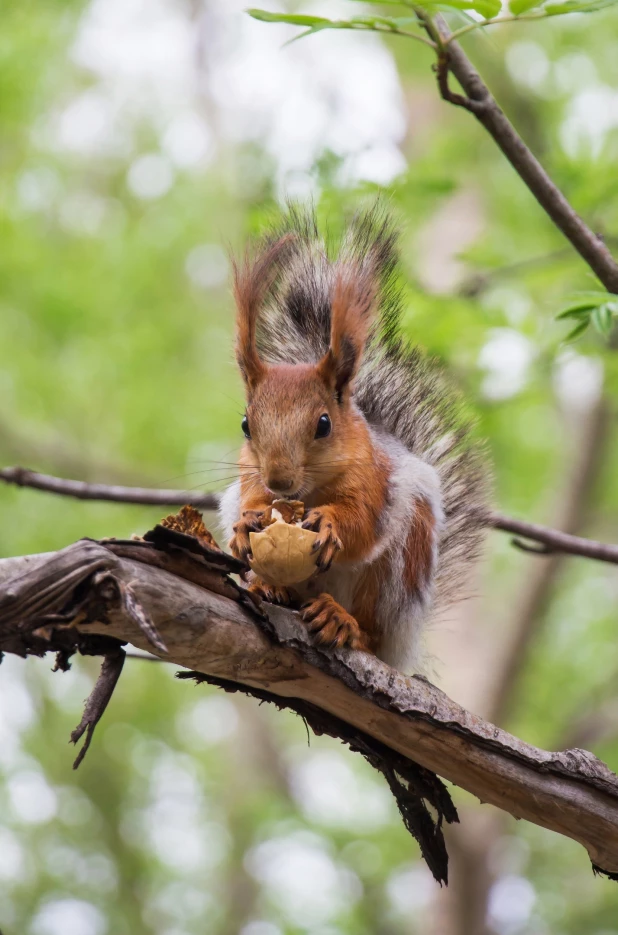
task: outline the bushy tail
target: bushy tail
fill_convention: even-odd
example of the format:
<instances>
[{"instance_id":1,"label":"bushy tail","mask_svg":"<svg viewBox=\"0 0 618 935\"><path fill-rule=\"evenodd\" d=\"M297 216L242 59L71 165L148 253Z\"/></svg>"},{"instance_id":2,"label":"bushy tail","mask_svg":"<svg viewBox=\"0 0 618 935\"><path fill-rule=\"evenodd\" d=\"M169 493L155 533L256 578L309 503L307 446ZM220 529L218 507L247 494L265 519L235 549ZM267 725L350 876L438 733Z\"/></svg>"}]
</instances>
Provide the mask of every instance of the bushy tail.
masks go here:
<instances>
[{"instance_id":1,"label":"bushy tail","mask_svg":"<svg viewBox=\"0 0 618 935\"><path fill-rule=\"evenodd\" d=\"M440 544L436 588L436 605L439 609L461 593L461 585L480 550L482 535L481 517L488 495L488 474L481 447L471 440L471 424L462 411L462 403L438 366L408 342L401 332L402 301L397 270L396 232L388 215L379 206L355 218L334 256L320 236L313 213L290 209L280 226L267 238L264 249L286 233L293 233L295 246L288 254L280 278L273 284L259 319L256 338L261 358L266 362L318 362L329 347L332 289L342 264L370 267L375 277L379 315L354 384L354 400L370 424L378 426L401 441L407 449L436 468L441 480L446 521Z\"/></svg>"}]
</instances>

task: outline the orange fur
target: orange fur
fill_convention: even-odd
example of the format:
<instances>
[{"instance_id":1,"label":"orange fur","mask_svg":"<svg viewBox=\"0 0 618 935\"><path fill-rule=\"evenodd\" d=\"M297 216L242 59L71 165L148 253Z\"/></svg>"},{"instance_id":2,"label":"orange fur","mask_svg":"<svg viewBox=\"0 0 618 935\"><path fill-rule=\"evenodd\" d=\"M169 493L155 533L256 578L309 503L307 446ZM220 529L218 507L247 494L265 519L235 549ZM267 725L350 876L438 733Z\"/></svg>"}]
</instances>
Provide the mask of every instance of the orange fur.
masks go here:
<instances>
[{"instance_id":1,"label":"orange fur","mask_svg":"<svg viewBox=\"0 0 618 935\"><path fill-rule=\"evenodd\" d=\"M435 520L429 503L423 499L418 499L414 522L409 531L406 542L405 551L404 581L408 590L412 592L417 591L424 587L430 578L433 560L433 544L435 525Z\"/></svg>"}]
</instances>

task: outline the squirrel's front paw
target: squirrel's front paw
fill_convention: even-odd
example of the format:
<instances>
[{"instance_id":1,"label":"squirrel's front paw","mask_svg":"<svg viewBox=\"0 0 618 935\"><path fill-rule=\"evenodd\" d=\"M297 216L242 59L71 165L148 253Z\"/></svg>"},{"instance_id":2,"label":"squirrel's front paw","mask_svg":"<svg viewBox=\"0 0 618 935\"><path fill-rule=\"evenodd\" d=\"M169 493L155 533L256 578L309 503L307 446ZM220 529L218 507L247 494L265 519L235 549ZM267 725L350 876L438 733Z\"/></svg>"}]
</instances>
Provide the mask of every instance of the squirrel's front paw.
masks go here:
<instances>
[{"instance_id":1,"label":"squirrel's front paw","mask_svg":"<svg viewBox=\"0 0 618 935\"><path fill-rule=\"evenodd\" d=\"M249 510L242 512L240 521L233 526L234 537L229 541L229 547L235 557L243 561L247 561L251 556L251 548L249 536L249 532L258 532L262 530L262 519L264 515L264 511L255 511Z\"/></svg>"},{"instance_id":2,"label":"squirrel's front paw","mask_svg":"<svg viewBox=\"0 0 618 935\"><path fill-rule=\"evenodd\" d=\"M327 644L336 648L347 646L351 648L366 651L371 651L365 634L361 629L357 621L327 593L322 593L316 598L303 605L301 609L301 617L318 643Z\"/></svg>"},{"instance_id":3,"label":"squirrel's front paw","mask_svg":"<svg viewBox=\"0 0 618 935\"><path fill-rule=\"evenodd\" d=\"M256 577L251 583L247 590L258 597L260 600L265 601L283 606L292 606L294 603L293 593L287 588L271 585Z\"/></svg>"},{"instance_id":4,"label":"squirrel's front paw","mask_svg":"<svg viewBox=\"0 0 618 935\"><path fill-rule=\"evenodd\" d=\"M336 522L328 509L313 508L308 511L303 522L303 528L317 532L318 537L313 546L313 551L318 553L316 564L316 568L319 573L327 571L336 555L344 547L338 535Z\"/></svg>"}]
</instances>

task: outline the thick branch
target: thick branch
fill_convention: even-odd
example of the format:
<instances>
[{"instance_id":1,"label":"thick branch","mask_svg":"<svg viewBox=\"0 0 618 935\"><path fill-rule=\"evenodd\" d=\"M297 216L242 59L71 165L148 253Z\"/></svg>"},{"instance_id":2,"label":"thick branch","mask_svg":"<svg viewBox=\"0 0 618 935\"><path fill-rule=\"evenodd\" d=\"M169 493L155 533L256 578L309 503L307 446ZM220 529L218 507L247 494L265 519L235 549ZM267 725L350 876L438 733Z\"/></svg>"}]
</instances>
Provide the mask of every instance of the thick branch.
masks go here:
<instances>
[{"instance_id":1,"label":"thick branch","mask_svg":"<svg viewBox=\"0 0 618 935\"><path fill-rule=\"evenodd\" d=\"M174 490L95 484L56 477L39 473L20 467L8 467L0 469L0 481L11 484L84 500L93 500L164 507L191 504L206 511L218 509L219 498L217 494L186 490ZM558 552L618 564L618 545L608 544L568 534L552 528L508 517L498 513L490 512L483 518L488 527L512 533L542 545L541 553Z\"/></svg>"},{"instance_id":2,"label":"thick branch","mask_svg":"<svg viewBox=\"0 0 618 935\"><path fill-rule=\"evenodd\" d=\"M55 621L63 605L65 620L72 602L80 610L75 622L80 631L114 637L152 651L148 639L120 600L107 605L96 583L101 573L129 586L166 644L170 661L225 681L239 683L284 699L300 700L324 711L407 758L465 788L481 800L579 841L587 850L595 867L611 873L618 872L618 778L591 754L576 749L552 754L527 744L462 709L421 677L406 678L365 653L341 651L330 653L314 648L294 612L268 606L268 619L262 620L241 604L153 566L113 555L113 548L85 540L56 554L0 560L0 648L9 648L28 630L21 608L31 608L39 624L45 621L45 600ZM89 586L92 590L92 605L88 605Z\"/></svg>"},{"instance_id":3,"label":"thick branch","mask_svg":"<svg viewBox=\"0 0 618 935\"><path fill-rule=\"evenodd\" d=\"M443 97L457 105L466 107L486 129L544 210L589 266L608 291L618 294L618 265L602 239L587 226L552 180L516 131L495 100L480 76L457 42L449 42L438 64L437 71L440 90ZM451 33L444 19L439 15L432 19L421 11L420 15L431 38L449 41ZM448 71L452 72L468 97L451 92L448 86Z\"/></svg>"}]
</instances>

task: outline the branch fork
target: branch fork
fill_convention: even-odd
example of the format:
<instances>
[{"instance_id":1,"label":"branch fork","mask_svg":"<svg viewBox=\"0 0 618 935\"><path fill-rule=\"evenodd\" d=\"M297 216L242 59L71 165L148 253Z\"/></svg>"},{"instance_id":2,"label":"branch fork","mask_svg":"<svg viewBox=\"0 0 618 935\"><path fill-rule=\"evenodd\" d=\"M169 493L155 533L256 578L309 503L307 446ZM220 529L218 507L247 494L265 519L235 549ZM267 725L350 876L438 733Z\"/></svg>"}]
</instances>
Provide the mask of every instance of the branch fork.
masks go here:
<instances>
[{"instance_id":1,"label":"branch fork","mask_svg":"<svg viewBox=\"0 0 618 935\"><path fill-rule=\"evenodd\" d=\"M450 67L448 47L443 47L439 52L437 61L431 66L436 75L438 87L443 100L456 106L460 106L476 115L481 115L491 106L491 102L486 95L478 98L469 97L456 92L452 91L449 84L449 77Z\"/></svg>"}]
</instances>

